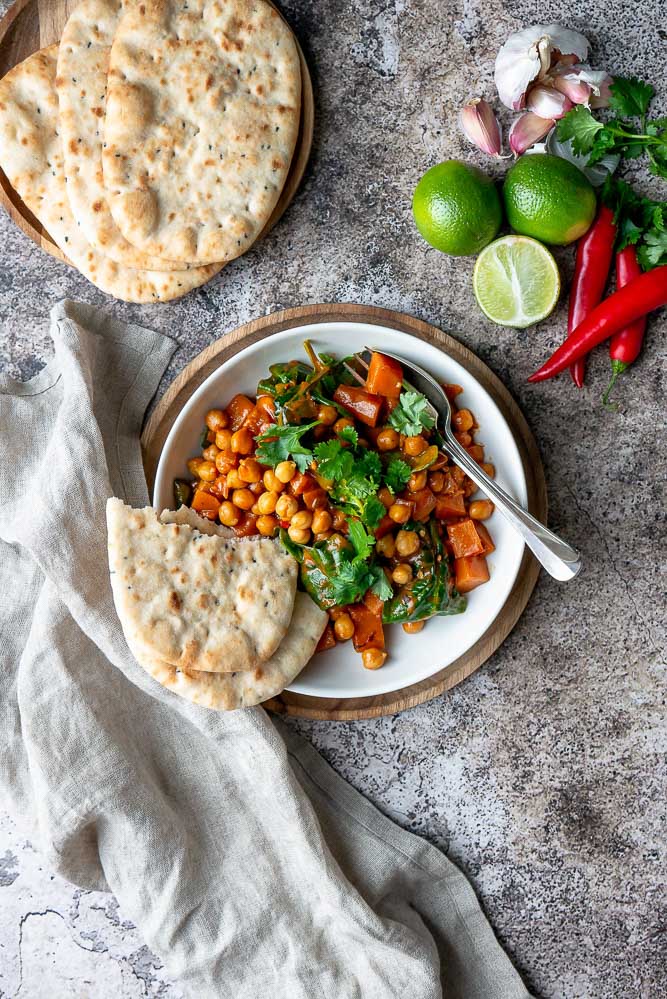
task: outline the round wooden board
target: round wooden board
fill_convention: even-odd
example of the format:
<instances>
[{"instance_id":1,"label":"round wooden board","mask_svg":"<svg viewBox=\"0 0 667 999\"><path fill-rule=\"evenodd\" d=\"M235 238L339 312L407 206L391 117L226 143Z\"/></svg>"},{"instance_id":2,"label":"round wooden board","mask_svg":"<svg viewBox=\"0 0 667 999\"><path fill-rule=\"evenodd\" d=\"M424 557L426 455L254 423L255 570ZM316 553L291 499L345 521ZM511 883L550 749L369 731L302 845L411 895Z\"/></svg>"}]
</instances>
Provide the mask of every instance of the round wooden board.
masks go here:
<instances>
[{"instance_id":1,"label":"round wooden board","mask_svg":"<svg viewBox=\"0 0 667 999\"><path fill-rule=\"evenodd\" d=\"M0 21L0 78L16 65L38 50L59 41L64 26L71 12L77 5L78 0L16 0ZM301 118L297 143L285 185L273 213L258 238L263 238L280 219L293 199L300 185L311 151L314 128L314 98L311 77L301 48L297 40L301 66L302 86ZM0 201L18 227L40 247L62 262L74 266L62 252L38 220L24 204L9 182L4 172L0 168Z\"/></svg>"},{"instance_id":2,"label":"round wooden board","mask_svg":"<svg viewBox=\"0 0 667 999\"><path fill-rule=\"evenodd\" d=\"M188 399L209 374L242 349L279 331L311 323L353 321L386 326L406 332L438 347L465 367L494 399L511 429L521 456L526 479L529 510L544 523L547 516L547 497L544 473L537 445L521 411L501 381L477 356L451 336L428 324L408 315L376 307L348 304L322 304L284 310L246 324L228 333L201 352L177 377L157 404L146 424L142 438L145 471L151 495L158 461L166 438L177 416ZM263 705L274 712L324 720L353 720L393 714L424 702L457 685L482 665L498 648L515 625L526 605L539 576L539 565L526 548L515 585L501 612L485 633L466 654L425 680L393 692L371 697L338 700L285 692Z\"/></svg>"}]
</instances>

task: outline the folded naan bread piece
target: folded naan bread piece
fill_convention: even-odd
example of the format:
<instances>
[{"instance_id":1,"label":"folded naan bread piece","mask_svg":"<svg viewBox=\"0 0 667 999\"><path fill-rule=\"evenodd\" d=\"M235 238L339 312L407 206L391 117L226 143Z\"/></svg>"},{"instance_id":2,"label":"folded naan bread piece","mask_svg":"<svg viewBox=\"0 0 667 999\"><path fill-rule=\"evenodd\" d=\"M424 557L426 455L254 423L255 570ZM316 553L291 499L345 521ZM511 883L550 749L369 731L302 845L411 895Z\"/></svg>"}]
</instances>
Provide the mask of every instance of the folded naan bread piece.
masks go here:
<instances>
[{"instance_id":1,"label":"folded naan bread piece","mask_svg":"<svg viewBox=\"0 0 667 999\"><path fill-rule=\"evenodd\" d=\"M297 47L292 33L275 8L263 0L144 0L129 5L115 32L110 55L103 155L103 174L110 210L125 239L147 253L172 260L202 264L233 259L245 252L264 228L284 187L298 135L301 99L301 72Z\"/></svg>"},{"instance_id":2,"label":"folded naan bread piece","mask_svg":"<svg viewBox=\"0 0 667 999\"><path fill-rule=\"evenodd\" d=\"M108 68L112 41L123 10L124 0L81 0L74 8L63 30L58 54L56 84L59 103L61 134L68 196L73 215L88 242L97 250L117 263L136 269L166 271L183 269L183 265L146 254L127 242L113 220L108 206L103 182L102 161Z\"/></svg>"},{"instance_id":3,"label":"folded naan bread piece","mask_svg":"<svg viewBox=\"0 0 667 999\"><path fill-rule=\"evenodd\" d=\"M224 673L255 669L272 656L285 636L292 617L296 591L297 563L276 540L265 538L231 538L211 536L186 523L164 524L153 508L133 509L114 497L107 502L108 547L112 587L116 609L129 645L135 651L176 668Z\"/></svg>"},{"instance_id":4,"label":"folded naan bread piece","mask_svg":"<svg viewBox=\"0 0 667 999\"><path fill-rule=\"evenodd\" d=\"M202 285L222 268L218 265L165 272L125 267L104 256L89 243L73 216L69 202L60 131L58 100L55 85L58 45L52 45L30 56L11 70L0 81L0 164L11 185L69 260L98 288L122 300L141 303L173 300Z\"/></svg>"},{"instance_id":5,"label":"folded naan bread piece","mask_svg":"<svg viewBox=\"0 0 667 999\"><path fill-rule=\"evenodd\" d=\"M154 679L186 700L211 709L228 710L253 706L277 695L294 680L312 657L328 620L327 614L318 607L306 593L297 592L294 605L294 612L286 636L274 654L267 662L257 665L255 669L233 673L216 673L179 669L148 655L141 649L128 644L138 662Z\"/></svg>"}]
</instances>

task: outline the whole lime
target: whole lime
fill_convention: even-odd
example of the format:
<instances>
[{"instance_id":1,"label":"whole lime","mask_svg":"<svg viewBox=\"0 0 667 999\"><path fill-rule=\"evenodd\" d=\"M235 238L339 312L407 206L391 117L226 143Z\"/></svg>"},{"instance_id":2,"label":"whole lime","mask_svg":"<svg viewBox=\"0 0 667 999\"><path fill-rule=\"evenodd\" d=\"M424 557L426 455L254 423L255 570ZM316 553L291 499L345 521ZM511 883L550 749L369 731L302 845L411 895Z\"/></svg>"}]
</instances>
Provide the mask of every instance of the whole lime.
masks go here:
<instances>
[{"instance_id":1,"label":"whole lime","mask_svg":"<svg viewBox=\"0 0 667 999\"><path fill-rule=\"evenodd\" d=\"M502 219L502 210L499 196L493 181L475 167L456 160L450 160L441 163L428 170L420 180L414 192L412 208L416 225L423 238L436 249L451 255L462 256L475 254L493 240L499 230Z\"/></svg>"},{"instance_id":2,"label":"whole lime","mask_svg":"<svg viewBox=\"0 0 667 999\"><path fill-rule=\"evenodd\" d=\"M520 157L507 173L503 187L503 196L507 218L511 227L519 234L529 236L549 244L566 245L578 239L588 230L596 214L596 197L592 186L582 172L572 163L559 157L547 154L535 153Z\"/></svg>"}]
</instances>

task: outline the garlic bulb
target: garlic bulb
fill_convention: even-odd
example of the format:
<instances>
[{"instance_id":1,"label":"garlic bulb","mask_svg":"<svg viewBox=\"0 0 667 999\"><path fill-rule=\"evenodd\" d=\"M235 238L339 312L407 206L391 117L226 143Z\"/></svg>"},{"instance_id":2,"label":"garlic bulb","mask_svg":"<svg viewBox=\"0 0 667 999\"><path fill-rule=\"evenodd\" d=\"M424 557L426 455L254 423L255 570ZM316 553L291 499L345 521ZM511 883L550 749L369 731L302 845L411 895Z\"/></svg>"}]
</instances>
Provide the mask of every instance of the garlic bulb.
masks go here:
<instances>
[{"instance_id":1,"label":"garlic bulb","mask_svg":"<svg viewBox=\"0 0 667 999\"><path fill-rule=\"evenodd\" d=\"M498 122L490 106L484 99L474 98L466 103L459 115L460 125L467 138L482 151L490 155L497 156L501 155L501 134Z\"/></svg>"},{"instance_id":2,"label":"garlic bulb","mask_svg":"<svg viewBox=\"0 0 667 999\"><path fill-rule=\"evenodd\" d=\"M526 93L531 83L538 78L546 77L552 66L561 63L571 64L573 57L578 64L584 62L588 54L589 44L586 38L578 32L563 28L556 24L538 24L513 34L501 48L495 61L495 81L501 101L508 107L514 110L522 109L525 105Z\"/></svg>"}]
</instances>

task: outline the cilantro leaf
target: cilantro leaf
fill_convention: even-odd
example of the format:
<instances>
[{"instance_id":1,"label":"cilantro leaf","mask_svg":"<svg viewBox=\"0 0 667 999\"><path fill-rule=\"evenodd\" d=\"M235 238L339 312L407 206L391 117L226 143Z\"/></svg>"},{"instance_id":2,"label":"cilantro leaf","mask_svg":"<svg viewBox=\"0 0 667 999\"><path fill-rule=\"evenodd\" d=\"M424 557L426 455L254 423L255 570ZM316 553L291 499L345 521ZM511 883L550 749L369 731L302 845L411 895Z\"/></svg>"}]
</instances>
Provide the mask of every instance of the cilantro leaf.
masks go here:
<instances>
[{"instance_id":1,"label":"cilantro leaf","mask_svg":"<svg viewBox=\"0 0 667 999\"><path fill-rule=\"evenodd\" d=\"M367 532L362 523L358 520L350 520L348 526L348 535L356 553L356 557L364 561L368 559L372 553L372 548L375 543L375 539Z\"/></svg>"},{"instance_id":2,"label":"cilantro leaf","mask_svg":"<svg viewBox=\"0 0 667 999\"><path fill-rule=\"evenodd\" d=\"M425 396L420 393L412 391L402 391L400 396L399 403L393 410L390 416L390 424L395 430L408 436L415 436L421 433L421 429L431 429L435 423L435 418L430 414L428 401Z\"/></svg>"},{"instance_id":3,"label":"cilantro leaf","mask_svg":"<svg viewBox=\"0 0 667 999\"><path fill-rule=\"evenodd\" d=\"M375 484L375 490L379 486L382 470L382 466L381 461L377 452L367 449L355 463L355 475L362 477L372 479Z\"/></svg>"},{"instance_id":4,"label":"cilantro leaf","mask_svg":"<svg viewBox=\"0 0 667 999\"><path fill-rule=\"evenodd\" d=\"M638 249L637 256L640 264L644 270L649 270L663 264L667 264L667 232L655 229L645 234L642 245Z\"/></svg>"},{"instance_id":5,"label":"cilantro leaf","mask_svg":"<svg viewBox=\"0 0 667 999\"><path fill-rule=\"evenodd\" d=\"M354 463L353 453L343 447L340 441L334 439L330 441L321 443L316 446L313 453L318 467L318 471L324 479L335 481L347 478L351 473Z\"/></svg>"},{"instance_id":6,"label":"cilantro leaf","mask_svg":"<svg viewBox=\"0 0 667 999\"><path fill-rule=\"evenodd\" d=\"M610 109L619 115L627 117L640 117L645 115L655 92L653 86L633 77L627 78L615 77L610 87L611 96L609 103Z\"/></svg>"},{"instance_id":7,"label":"cilantro leaf","mask_svg":"<svg viewBox=\"0 0 667 999\"><path fill-rule=\"evenodd\" d=\"M392 598L394 594L393 589L386 576L382 568L378 565L373 565L370 572L374 575L375 579L370 588L382 601L386 601Z\"/></svg>"},{"instance_id":8,"label":"cilantro leaf","mask_svg":"<svg viewBox=\"0 0 667 999\"><path fill-rule=\"evenodd\" d=\"M392 459L385 470L384 475L384 481L388 488L395 494L399 493L407 483L413 471L408 464L401 459Z\"/></svg>"},{"instance_id":9,"label":"cilantro leaf","mask_svg":"<svg viewBox=\"0 0 667 999\"><path fill-rule=\"evenodd\" d=\"M351 426L344 426L338 433L339 440L349 443L355 447L358 443L358 432Z\"/></svg>"},{"instance_id":10,"label":"cilantro leaf","mask_svg":"<svg viewBox=\"0 0 667 999\"><path fill-rule=\"evenodd\" d=\"M274 467L282 461L290 459L294 460L300 472L305 472L313 457L312 451L304 446L301 441L303 435L318 425L320 421L316 420L308 424L296 425L289 424L281 425L276 424L272 425L255 438L259 446L256 451L255 457L260 463Z\"/></svg>"},{"instance_id":11,"label":"cilantro leaf","mask_svg":"<svg viewBox=\"0 0 667 999\"><path fill-rule=\"evenodd\" d=\"M583 105L579 105L566 114L557 122L557 138L563 142L571 140L573 152L577 155L587 155L593 148L597 135L604 127L602 123L596 120L590 110Z\"/></svg>"}]
</instances>

